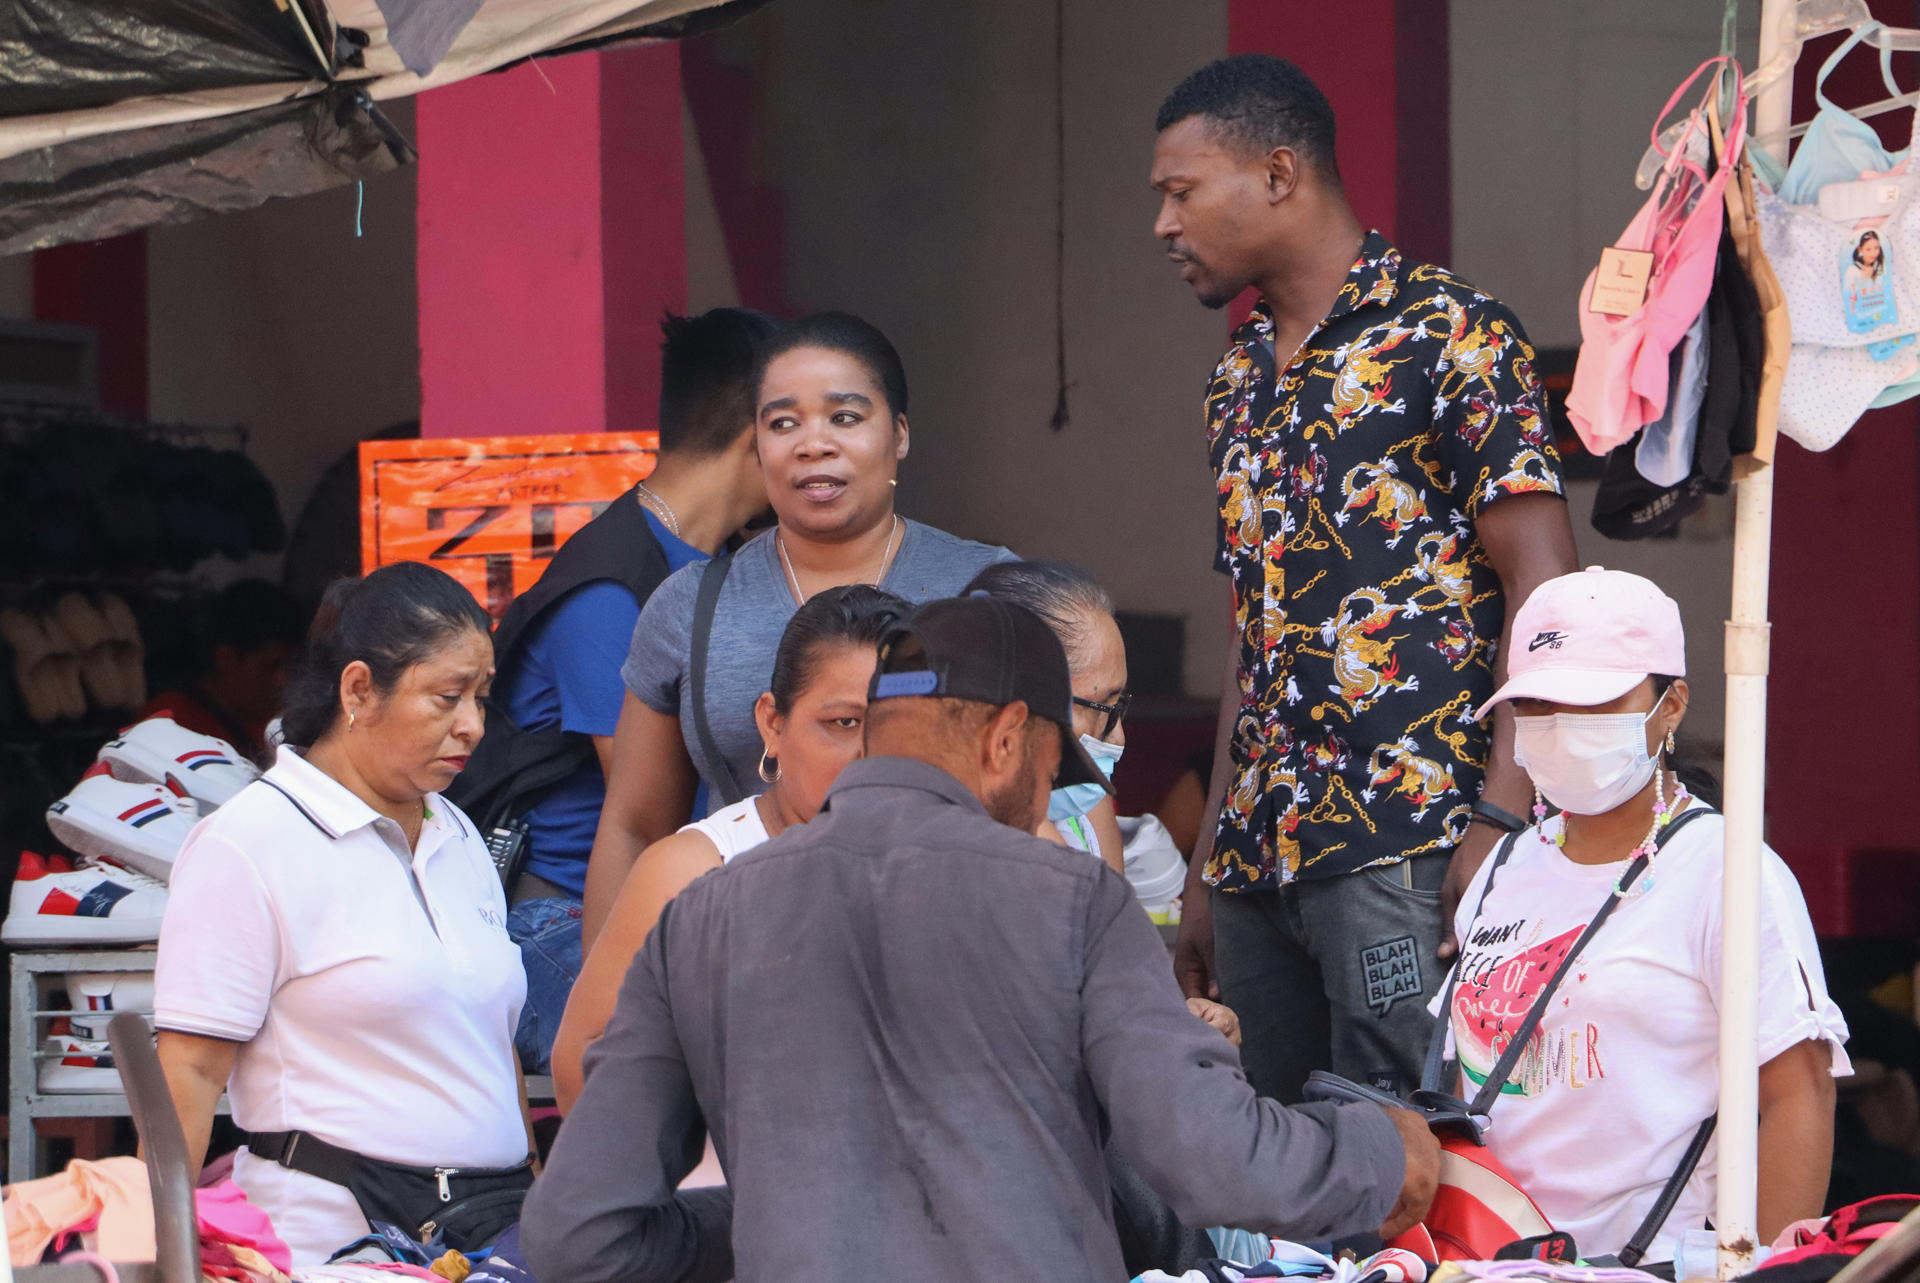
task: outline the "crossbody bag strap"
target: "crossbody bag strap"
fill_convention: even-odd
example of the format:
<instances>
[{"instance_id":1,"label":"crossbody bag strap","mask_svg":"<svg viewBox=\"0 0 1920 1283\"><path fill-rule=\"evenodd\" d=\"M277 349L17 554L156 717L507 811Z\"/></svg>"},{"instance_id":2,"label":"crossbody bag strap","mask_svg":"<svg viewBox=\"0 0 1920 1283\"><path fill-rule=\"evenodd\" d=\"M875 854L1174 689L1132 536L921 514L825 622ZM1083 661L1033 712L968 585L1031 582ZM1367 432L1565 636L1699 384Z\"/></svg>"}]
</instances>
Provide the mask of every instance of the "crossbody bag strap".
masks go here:
<instances>
[{"instance_id":1,"label":"crossbody bag strap","mask_svg":"<svg viewBox=\"0 0 1920 1283\"><path fill-rule=\"evenodd\" d=\"M1695 1170L1716 1127L1717 1113L1703 1121L1648 1214L1617 1257L1621 1265L1631 1268L1637 1266L1668 1219L1684 1188Z\"/></svg>"},{"instance_id":2,"label":"crossbody bag strap","mask_svg":"<svg viewBox=\"0 0 1920 1283\"><path fill-rule=\"evenodd\" d=\"M1457 956L1454 966L1450 968L1437 1021L1430 1042L1420 1084L1423 1089L1430 1091L1443 1091L1442 1081L1446 1062L1445 1049L1451 1025L1451 1006L1460 968L1465 958L1465 940L1456 941ZM1512 854L1522 831L1508 833L1496 849L1486 881L1467 930L1470 935L1500 869Z\"/></svg>"},{"instance_id":3,"label":"crossbody bag strap","mask_svg":"<svg viewBox=\"0 0 1920 1283\"><path fill-rule=\"evenodd\" d=\"M719 791L723 805L731 805L745 796L726 757L719 750L709 723L706 694L706 673L718 598L731 567L732 554L724 554L710 559L702 569L696 598L690 652L689 696L695 730L702 752L713 765L716 778L710 781Z\"/></svg>"},{"instance_id":4,"label":"crossbody bag strap","mask_svg":"<svg viewBox=\"0 0 1920 1283\"><path fill-rule=\"evenodd\" d=\"M1469 1106L1469 1114L1486 1116L1517 1065L1563 979L1620 901L1620 893L1616 890L1609 894L1592 920L1566 954L1547 982ZM1677 833L1694 820L1713 811L1703 806L1684 811L1665 826L1654 841L1656 854ZM1617 881L1616 886L1630 884L1643 873L1649 861L1646 855L1635 858Z\"/></svg>"}]
</instances>

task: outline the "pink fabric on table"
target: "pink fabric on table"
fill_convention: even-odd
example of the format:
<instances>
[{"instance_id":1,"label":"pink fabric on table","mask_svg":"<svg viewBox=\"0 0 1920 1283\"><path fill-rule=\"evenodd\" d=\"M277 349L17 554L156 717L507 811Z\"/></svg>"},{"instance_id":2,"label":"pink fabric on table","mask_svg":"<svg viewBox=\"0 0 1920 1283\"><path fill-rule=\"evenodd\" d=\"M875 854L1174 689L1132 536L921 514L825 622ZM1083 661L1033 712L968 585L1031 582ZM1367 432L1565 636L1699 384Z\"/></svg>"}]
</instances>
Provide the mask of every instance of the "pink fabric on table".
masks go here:
<instances>
[{"instance_id":1,"label":"pink fabric on table","mask_svg":"<svg viewBox=\"0 0 1920 1283\"><path fill-rule=\"evenodd\" d=\"M267 1213L250 1203L239 1186L229 1179L215 1185L195 1190L195 1199L200 1235L204 1238L255 1249L282 1273L290 1273L293 1267L289 1246L277 1236Z\"/></svg>"},{"instance_id":2,"label":"pink fabric on table","mask_svg":"<svg viewBox=\"0 0 1920 1283\"><path fill-rule=\"evenodd\" d=\"M152 1262L155 1258L154 1217L146 1166L134 1157L114 1157L94 1162L74 1159L61 1174L8 1186L4 1198L9 1258L15 1266L36 1265L55 1238L97 1217L91 1248L111 1260L123 1262Z\"/></svg>"}]
</instances>

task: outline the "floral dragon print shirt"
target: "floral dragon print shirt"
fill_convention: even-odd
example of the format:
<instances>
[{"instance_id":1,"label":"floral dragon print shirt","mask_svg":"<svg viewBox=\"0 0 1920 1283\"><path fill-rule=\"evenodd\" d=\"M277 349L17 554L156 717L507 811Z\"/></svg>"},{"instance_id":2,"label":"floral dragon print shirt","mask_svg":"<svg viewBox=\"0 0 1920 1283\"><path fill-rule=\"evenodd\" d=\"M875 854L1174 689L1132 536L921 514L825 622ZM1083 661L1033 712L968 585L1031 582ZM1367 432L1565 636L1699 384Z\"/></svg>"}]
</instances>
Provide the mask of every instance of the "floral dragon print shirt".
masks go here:
<instances>
[{"instance_id":1,"label":"floral dragon print shirt","mask_svg":"<svg viewBox=\"0 0 1920 1283\"><path fill-rule=\"evenodd\" d=\"M1217 566L1233 580L1242 696L1229 748L1233 775L1205 878L1221 890L1240 891L1335 875L1453 847L1461 839L1485 769L1490 737L1466 718L1494 691L1493 656L1506 617L1500 584L1472 524L1484 507L1509 495L1565 491L1529 344L1512 313L1441 268L1407 261L1376 231L1368 235L1332 309L1283 371L1276 368L1272 312L1263 300L1236 333L1206 395L1210 458L1217 477L1221 520Z\"/></svg>"}]
</instances>

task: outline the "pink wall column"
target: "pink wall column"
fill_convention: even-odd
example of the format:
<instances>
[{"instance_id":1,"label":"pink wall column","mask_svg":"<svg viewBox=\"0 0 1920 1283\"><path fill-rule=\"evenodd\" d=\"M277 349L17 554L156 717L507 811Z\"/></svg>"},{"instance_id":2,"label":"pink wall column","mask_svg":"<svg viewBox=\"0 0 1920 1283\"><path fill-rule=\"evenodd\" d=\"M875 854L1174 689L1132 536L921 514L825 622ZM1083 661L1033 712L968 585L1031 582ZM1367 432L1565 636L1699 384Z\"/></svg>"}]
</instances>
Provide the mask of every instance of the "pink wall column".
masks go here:
<instances>
[{"instance_id":1,"label":"pink wall column","mask_svg":"<svg viewBox=\"0 0 1920 1283\"><path fill-rule=\"evenodd\" d=\"M432 91L419 98L418 272L423 436L436 437L650 429L658 416L658 316L686 304L684 181L678 50L668 44L551 59Z\"/></svg>"},{"instance_id":2,"label":"pink wall column","mask_svg":"<svg viewBox=\"0 0 1920 1283\"><path fill-rule=\"evenodd\" d=\"M1449 155L1447 25L1446 7L1427 0L1351 0L1335 7L1290 0L1231 0L1229 7L1229 52L1263 52L1294 61L1326 94L1336 114L1336 158L1352 204L1362 222L1379 229L1410 255L1445 264L1450 253L1451 201Z\"/></svg>"},{"instance_id":3,"label":"pink wall column","mask_svg":"<svg viewBox=\"0 0 1920 1283\"><path fill-rule=\"evenodd\" d=\"M147 239L144 230L103 241L73 243L36 252L33 262L33 303L36 320L90 326L95 330L101 406L105 411L134 418L144 418L148 409L149 376Z\"/></svg>"}]
</instances>

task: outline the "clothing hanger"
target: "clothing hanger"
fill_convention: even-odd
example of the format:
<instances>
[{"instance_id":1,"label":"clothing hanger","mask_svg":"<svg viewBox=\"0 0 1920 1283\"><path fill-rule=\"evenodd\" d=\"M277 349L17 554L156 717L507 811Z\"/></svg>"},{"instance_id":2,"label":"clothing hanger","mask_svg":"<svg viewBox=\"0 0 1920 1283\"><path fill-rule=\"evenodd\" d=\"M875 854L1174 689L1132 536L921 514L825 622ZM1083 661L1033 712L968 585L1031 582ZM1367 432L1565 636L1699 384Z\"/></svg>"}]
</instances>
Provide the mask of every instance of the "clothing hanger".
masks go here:
<instances>
[{"instance_id":1,"label":"clothing hanger","mask_svg":"<svg viewBox=\"0 0 1920 1283\"><path fill-rule=\"evenodd\" d=\"M1782 12L1781 23L1786 29L1779 54L1747 78L1744 87L1750 99L1771 84L1791 73L1806 42L1831 33L1857 31L1877 22L1863 0L1801 0ZM1660 152L1678 146L1688 122L1682 119L1660 134L1660 148L1649 148L1643 156L1636 174L1636 187L1649 190L1666 161ZM1920 29L1881 26L1863 39L1862 44L1893 52L1920 51ZM1915 104L1920 93L1886 99L1849 112L1862 119ZM1802 135L1811 122L1802 122L1782 134L1772 133L1757 137L1758 142ZM1697 137L1688 141L1689 159L1705 160L1705 139ZM1723 24L1723 45L1731 28ZM1730 0L1728 7L1730 16L1736 0Z\"/></svg>"}]
</instances>

